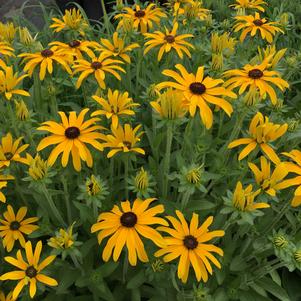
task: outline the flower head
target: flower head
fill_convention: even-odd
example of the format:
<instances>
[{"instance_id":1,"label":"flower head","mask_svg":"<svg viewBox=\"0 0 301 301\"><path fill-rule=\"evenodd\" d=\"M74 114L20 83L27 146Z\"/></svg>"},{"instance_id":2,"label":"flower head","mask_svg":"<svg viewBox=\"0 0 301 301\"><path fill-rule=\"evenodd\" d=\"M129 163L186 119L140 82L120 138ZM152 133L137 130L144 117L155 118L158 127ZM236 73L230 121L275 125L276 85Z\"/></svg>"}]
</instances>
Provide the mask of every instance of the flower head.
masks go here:
<instances>
[{"instance_id":1,"label":"flower head","mask_svg":"<svg viewBox=\"0 0 301 301\"><path fill-rule=\"evenodd\" d=\"M20 293L25 286L29 285L29 293L31 298L35 297L37 286L37 282L40 282L49 286L57 286L58 284L56 280L46 275L41 273L48 265L52 263L56 256L54 255L49 256L39 263L42 249L42 242L40 241L37 243L35 248L33 251L32 245L29 240L25 245L26 259L24 260L21 250L17 250L17 258L11 257L4 257L5 261L19 269L14 271L3 274L0 278L1 281L10 280L18 280L18 283L13 291L13 300L17 299Z\"/></svg>"},{"instance_id":2,"label":"flower head","mask_svg":"<svg viewBox=\"0 0 301 301\"><path fill-rule=\"evenodd\" d=\"M118 25L117 29L122 28L124 23L126 19L132 20L134 29L139 30L139 28L142 33L146 33L148 30L153 28L153 23L159 24L160 23L160 19L166 17L166 15L163 11L163 10L155 6L155 4L150 4L144 9L139 6L140 5L135 5L135 8L133 9L129 7L124 7L125 12L117 15L114 17L117 19L121 19L118 24Z\"/></svg>"},{"instance_id":3,"label":"flower head","mask_svg":"<svg viewBox=\"0 0 301 301\"><path fill-rule=\"evenodd\" d=\"M36 158L32 158L29 154L28 157L29 167L28 172L29 176L35 181L39 181L47 177L49 166L47 161L42 159L38 153L35 157Z\"/></svg>"},{"instance_id":4,"label":"flower head","mask_svg":"<svg viewBox=\"0 0 301 301\"><path fill-rule=\"evenodd\" d=\"M17 29L12 22L10 22L4 23L0 22L0 42L1 40L10 44L13 42Z\"/></svg>"},{"instance_id":5,"label":"flower head","mask_svg":"<svg viewBox=\"0 0 301 301\"><path fill-rule=\"evenodd\" d=\"M23 100L18 101L16 100L15 99L16 116L20 121L25 121L29 119L30 115L27 107Z\"/></svg>"},{"instance_id":6,"label":"flower head","mask_svg":"<svg viewBox=\"0 0 301 301\"><path fill-rule=\"evenodd\" d=\"M117 261L120 256L121 252L125 245L126 245L128 252L128 257L129 263L134 267L137 263L137 256L141 262L148 262L148 257L145 251L143 243L139 235L151 240L158 246L164 246L164 241L160 233L149 226L154 224L167 225L167 222L162 218L155 216L165 211L163 205L157 205L148 209L149 205L156 199L145 199L147 200L136 199L131 206L130 202L128 201L121 202L121 211L119 206L115 205L111 211L102 213L99 215L97 223L92 226L91 231L92 233L100 231L98 234L98 242L101 243L104 238L111 236L107 242L102 254L103 261L108 261L113 254L113 261Z\"/></svg>"},{"instance_id":7,"label":"flower head","mask_svg":"<svg viewBox=\"0 0 301 301\"><path fill-rule=\"evenodd\" d=\"M13 249L15 241L19 240L20 244L24 249L25 245L25 241L24 234L28 235L30 234L39 228L38 226L33 224L40 218L36 217L33 217L25 219L24 218L27 212L27 207L21 207L16 215L11 205L7 205L7 211L3 213L4 219L0 219L1 226L0 227L0 235L3 239L3 245L9 253Z\"/></svg>"},{"instance_id":8,"label":"flower head","mask_svg":"<svg viewBox=\"0 0 301 301\"><path fill-rule=\"evenodd\" d=\"M95 95L91 97L101 106L101 109L96 111L91 114L92 118L94 116L102 115L106 116L107 119L111 119L112 123L112 126L115 130L119 124L119 118L127 115L131 116L135 114L133 110L134 107L139 106L139 104L133 102L132 98L129 97L129 93L127 92L122 93L117 90L113 91L109 89L106 99Z\"/></svg>"},{"instance_id":9,"label":"flower head","mask_svg":"<svg viewBox=\"0 0 301 301\"><path fill-rule=\"evenodd\" d=\"M178 25L176 21L173 26L172 30L165 29L165 33L160 31L156 31L153 33L145 33L144 35L146 39L149 39L145 44L146 47L144 51L144 55L148 53L151 49L155 47L160 46L160 50L158 52L158 62L162 59L164 53L167 53L174 49L180 58L183 59L183 52L191 59L191 55L188 48L194 49L194 46L186 41L185 39L194 37L192 34L183 34L177 35Z\"/></svg>"},{"instance_id":10,"label":"flower head","mask_svg":"<svg viewBox=\"0 0 301 301\"><path fill-rule=\"evenodd\" d=\"M52 237L48 240L48 245L53 248L56 249L67 249L71 248L74 244L75 240L73 232L73 229L75 222L66 230L64 229L60 229L59 232L56 233L56 236Z\"/></svg>"},{"instance_id":11,"label":"flower head","mask_svg":"<svg viewBox=\"0 0 301 301\"><path fill-rule=\"evenodd\" d=\"M259 13L257 11L254 16L250 15L246 16L235 16L236 22L234 26L234 32L239 32L237 31L243 30L240 37L240 41L243 42L249 32L252 37L256 35L257 31L261 34L262 39L266 39L269 43L273 43L273 36L278 32L284 33L283 32L283 30L276 26L279 24L276 22L267 22L267 18L261 18Z\"/></svg>"},{"instance_id":12,"label":"flower head","mask_svg":"<svg viewBox=\"0 0 301 301\"><path fill-rule=\"evenodd\" d=\"M171 235L168 237L163 237L167 245L155 253L156 258L165 254L163 258L164 262L169 262L179 257L180 257L178 267L178 277L183 281L181 282L186 283L188 277L190 265L193 267L197 280L207 282L208 278L208 271L211 275L213 271L211 264L212 263L219 268L222 268L219 262L212 253L216 253L223 257L223 251L214 245L205 243L216 237L222 237L225 233L223 230L209 231L208 227L213 223L213 216L208 217L200 227L199 224L199 218L198 214L193 213L193 215L189 226L183 215L180 211L176 210L177 219L171 215L166 217L171 223L173 227L158 227L158 229Z\"/></svg>"},{"instance_id":13,"label":"flower head","mask_svg":"<svg viewBox=\"0 0 301 301\"><path fill-rule=\"evenodd\" d=\"M249 131L250 137L238 139L231 142L227 147L231 149L240 145L246 145L239 155L238 160L242 160L243 159L258 146L261 150L270 160L276 164L280 163L280 159L273 149L269 144L282 136L286 133L288 126L287 124L280 125L270 122L268 117L264 117L259 111L253 118L251 122L249 127Z\"/></svg>"},{"instance_id":14,"label":"flower head","mask_svg":"<svg viewBox=\"0 0 301 301\"><path fill-rule=\"evenodd\" d=\"M163 82L156 86L160 89L171 87L182 92L185 99L185 104L189 110L190 115L194 116L197 108L199 108L202 121L207 129L211 128L213 123L213 115L208 103L212 104L221 108L225 111L229 117L233 111L232 105L222 98L220 97L228 97L235 98L236 95L223 87L218 85L222 84L224 80L218 79L214 79L208 76L204 76L204 67L199 67L196 74L188 73L184 66L178 63L175 67L179 70L180 74L172 70L165 70L162 72L164 75L172 77L177 82Z\"/></svg>"},{"instance_id":15,"label":"flower head","mask_svg":"<svg viewBox=\"0 0 301 301\"><path fill-rule=\"evenodd\" d=\"M30 46L35 42L36 36L33 38L30 33L27 27L19 27L19 32L20 42L25 45L28 46Z\"/></svg>"},{"instance_id":16,"label":"flower head","mask_svg":"<svg viewBox=\"0 0 301 301\"><path fill-rule=\"evenodd\" d=\"M137 141L138 143L143 132L137 133L141 126L140 124L133 129L130 124L125 124L123 128L120 124L116 129L111 126L111 131L112 133L105 136L103 146L106 147L111 148L107 156L109 158L113 157L116 153L121 152L127 153L130 152L136 152L144 155L145 151L141 148L137 147Z\"/></svg>"},{"instance_id":17,"label":"flower head","mask_svg":"<svg viewBox=\"0 0 301 301\"><path fill-rule=\"evenodd\" d=\"M9 132L6 136L2 137L0 147L0 168L4 167L8 167L12 161L24 163L22 164L28 164L26 158L23 158L19 155L28 148L29 144L25 144L21 146L19 146L20 143L23 138L22 136L14 141L11 134Z\"/></svg>"},{"instance_id":18,"label":"flower head","mask_svg":"<svg viewBox=\"0 0 301 301\"><path fill-rule=\"evenodd\" d=\"M87 163L88 167L92 167L93 163L93 159L89 149L87 148L86 144L90 144L99 151L103 151L103 145L96 140L101 139L105 136L97 131L104 127L94 124L100 119L96 118L92 118L84 122L84 118L89 109L84 109L77 115L74 111L69 113L69 119L64 112L59 112L61 119L61 124L54 121L48 121L43 123L37 130L51 132L52 135L43 139L39 144L36 151L40 151L49 146L58 144L52 151L47 161L49 166L52 166L55 162L60 154L63 153L61 162L63 167L67 166L69 160L70 152L72 157L74 167L76 171L81 171L81 160Z\"/></svg>"},{"instance_id":19,"label":"flower head","mask_svg":"<svg viewBox=\"0 0 301 301\"><path fill-rule=\"evenodd\" d=\"M261 6L267 4L265 1L261 0L236 0L236 3L229 6L237 10L246 9L254 9L258 10L262 12L263 12L266 10Z\"/></svg>"}]
</instances>

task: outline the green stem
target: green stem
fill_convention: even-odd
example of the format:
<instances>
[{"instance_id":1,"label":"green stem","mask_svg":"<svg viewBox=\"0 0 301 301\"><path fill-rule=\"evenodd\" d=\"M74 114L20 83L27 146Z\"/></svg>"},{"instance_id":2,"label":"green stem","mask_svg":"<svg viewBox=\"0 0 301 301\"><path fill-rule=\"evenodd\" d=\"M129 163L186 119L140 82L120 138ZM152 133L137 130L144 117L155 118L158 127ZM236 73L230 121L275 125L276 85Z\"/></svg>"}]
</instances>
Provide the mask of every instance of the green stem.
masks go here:
<instances>
[{"instance_id":1,"label":"green stem","mask_svg":"<svg viewBox=\"0 0 301 301\"><path fill-rule=\"evenodd\" d=\"M111 158L110 159L110 176L109 181L110 191L113 193L111 194L113 198L114 187L113 189L114 179L114 157L113 157Z\"/></svg>"},{"instance_id":2,"label":"green stem","mask_svg":"<svg viewBox=\"0 0 301 301\"><path fill-rule=\"evenodd\" d=\"M124 182L125 188L126 200L130 199L129 198L128 183L127 183L129 171L129 157L126 155L124 159Z\"/></svg>"},{"instance_id":3,"label":"green stem","mask_svg":"<svg viewBox=\"0 0 301 301\"><path fill-rule=\"evenodd\" d=\"M68 189L66 179L66 177L62 176L61 177L61 181L63 185L64 195L66 208L67 212L67 216L68 224L70 225L72 222L72 216L70 203Z\"/></svg>"},{"instance_id":4,"label":"green stem","mask_svg":"<svg viewBox=\"0 0 301 301\"><path fill-rule=\"evenodd\" d=\"M191 195L190 191L187 190L184 194L181 202L181 210L183 211L187 206L189 199Z\"/></svg>"},{"instance_id":5,"label":"green stem","mask_svg":"<svg viewBox=\"0 0 301 301\"><path fill-rule=\"evenodd\" d=\"M126 280L128 269L129 264L128 259L128 251L129 250L125 249L125 254L123 266L123 271L122 275L123 283L127 282L126 281Z\"/></svg>"},{"instance_id":6,"label":"green stem","mask_svg":"<svg viewBox=\"0 0 301 301\"><path fill-rule=\"evenodd\" d=\"M104 23L106 28L107 33L109 34L110 32L109 23L109 19L107 14L106 7L104 1L105 0L101 0L101 4L103 12L104 19Z\"/></svg>"},{"instance_id":7,"label":"green stem","mask_svg":"<svg viewBox=\"0 0 301 301\"><path fill-rule=\"evenodd\" d=\"M58 107L57 100L55 95L51 95L50 98L50 107L51 113L54 117L56 115L58 111Z\"/></svg>"},{"instance_id":8,"label":"green stem","mask_svg":"<svg viewBox=\"0 0 301 301\"><path fill-rule=\"evenodd\" d=\"M141 64L143 56L143 49L141 49L143 48L139 49L138 54L137 64L136 71L136 86L135 88L136 94L137 99L139 95L138 87L139 89L139 79L141 67Z\"/></svg>"},{"instance_id":9,"label":"green stem","mask_svg":"<svg viewBox=\"0 0 301 301\"><path fill-rule=\"evenodd\" d=\"M168 187L168 178L170 167L170 162L171 150L173 135L173 127L172 123L168 123L167 126L167 132L166 145L166 149L164 161L163 178L163 197L165 198L167 197Z\"/></svg>"},{"instance_id":10,"label":"green stem","mask_svg":"<svg viewBox=\"0 0 301 301\"><path fill-rule=\"evenodd\" d=\"M34 73L33 72L34 86L34 101L36 106L37 112L42 112L43 106L42 98L41 87L41 83L39 77L38 71L36 69Z\"/></svg>"},{"instance_id":11,"label":"green stem","mask_svg":"<svg viewBox=\"0 0 301 301\"><path fill-rule=\"evenodd\" d=\"M272 222L271 222L263 233L269 233L276 225L282 218L286 212L287 212L290 207L290 204L287 200L285 203Z\"/></svg>"},{"instance_id":12,"label":"green stem","mask_svg":"<svg viewBox=\"0 0 301 301\"><path fill-rule=\"evenodd\" d=\"M60 213L56 207L54 202L44 183L41 185L42 191L47 201L52 212L53 216L60 224L65 226L66 224Z\"/></svg>"}]
</instances>

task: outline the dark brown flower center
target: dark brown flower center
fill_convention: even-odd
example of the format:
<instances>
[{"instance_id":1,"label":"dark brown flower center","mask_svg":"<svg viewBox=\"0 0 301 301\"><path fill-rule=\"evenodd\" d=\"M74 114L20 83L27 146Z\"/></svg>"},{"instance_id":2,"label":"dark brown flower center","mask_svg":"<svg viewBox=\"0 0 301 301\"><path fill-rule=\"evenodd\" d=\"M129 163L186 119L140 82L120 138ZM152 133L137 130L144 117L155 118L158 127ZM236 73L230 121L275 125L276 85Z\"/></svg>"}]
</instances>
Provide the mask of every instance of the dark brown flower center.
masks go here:
<instances>
[{"instance_id":1,"label":"dark brown flower center","mask_svg":"<svg viewBox=\"0 0 301 301\"><path fill-rule=\"evenodd\" d=\"M124 214L120 217L120 221L123 226L126 227L131 228L129 227L134 227L137 222L137 217L135 213L131 212L125 212L127 213L122 213Z\"/></svg>"},{"instance_id":2,"label":"dark brown flower center","mask_svg":"<svg viewBox=\"0 0 301 301\"><path fill-rule=\"evenodd\" d=\"M206 90L206 89L205 85L199 82L195 82L191 84L190 83L189 89L190 87L190 91L194 94L198 94L199 95L203 94Z\"/></svg>"},{"instance_id":3,"label":"dark brown flower center","mask_svg":"<svg viewBox=\"0 0 301 301\"><path fill-rule=\"evenodd\" d=\"M262 20L260 19L255 19L253 22L254 25L258 26L262 26L264 24Z\"/></svg>"},{"instance_id":4,"label":"dark brown flower center","mask_svg":"<svg viewBox=\"0 0 301 301\"><path fill-rule=\"evenodd\" d=\"M96 70L101 68L102 66L102 64L101 63L96 61L96 62L91 63L91 67Z\"/></svg>"},{"instance_id":5,"label":"dark brown flower center","mask_svg":"<svg viewBox=\"0 0 301 301\"><path fill-rule=\"evenodd\" d=\"M183 241L184 245L187 249L194 249L198 246L198 242L197 240L194 236L190 235L187 236L186 235Z\"/></svg>"},{"instance_id":6,"label":"dark brown flower center","mask_svg":"<svg viewBox=\"0 0 301 301\"><path fill-rule=\"evenodd\" d=\"M10 229L15 231L19 229L20 227L20 223L17 221L12 221L10 224Z\"/></svg>"},{"instance_id":7,"label":"dark brown flower center","mask_svg":"<svg viewBox=\"0 0 301 301\"><path fill-rule=\"evenodd\" d=\"M77 40L72 40L74 41L69 42L69 46L72 48L76 48L76 47L80 46L81 42Z\"/></svg>"},{"instance_id":8,"label":"dark brown flower center","mask_svg":"<svg viewBox=\"0 0 301 301\"><path fill-rule=\"evenodd\" d=\"M25 272L26 276L30 277L28 278L32 278L36 277L37 273L37 271L33 266L29 266L26 270Z\"/></svg>"},{"instance_id":9,"label":"dark brown flower center","mask_svg":"<svg viewBox=\"0 0 301 301\"><path fill-rule=\"evenodd\" d=\"M14 154L10 152L6 152L5 154L4 152L4 155L7 160L11 160L13 158Z\"/></svg>"},{"instance_id":10,"label":"dark brown flower center","mask_svg":"<svg viewBox=\"0 0 301 301\"><path fill-rule=\"evenodd\" d=\"M123 143L129 150L131 147L131 142L127 141L124 141Z\"/></svg>"},{"instance_id":11,"label":"dark brown flower center","mask_svg":"<svg viewBox=\"0 0 301 301\"><path fill-rule=\"evenodd\" d=\"M75 139L79 137L80 133L80 132L79 128L75 127L70 127L66 129L65 132L65 136L69 139Z\"/></svg>"},{"instance_id":12,"label":"dark brown flower center","mask_svg":"<svg viewBox=\"0 0 301 301\"><path fill-rule=\"evenodd\" d=\"M248 72L248 76L253 79L258 79L262 77L264 75L262 71L258 69L253 69Z\"/></svg>"},{"instance_id":13,"label":"dark brown flower center","mask_svg":"<svg viewBox=\"0 0 301 301\"><path fill-rule=\"evenodd\" d=\"M175 37L172 35L167 35L166 34L165 39L168 43L172 43L175 42Z\"/></svg>"},{"instance_id":14,"label":"dark brown flower center","mask_svg":"<svg viewBox=\"0 0 301 301\"><path fill-rule=\"evenodd\" d=\"M135 12L135 16L138 18L143 18L145 15L145 11L143 10L139 10Z\"/></svg>"},{"instance_id":15,"label":"dark brown flower center","mask_svg":"<svg viewBox=\"0 0 301 301\"><path fill-rule=\"evenodd\" d=\"M46 57L50 57L54 54L52 50L48 49L44 49L46 50L41 51L41 54L42 56L48 58Z\"/></svg>"}]
</instances>

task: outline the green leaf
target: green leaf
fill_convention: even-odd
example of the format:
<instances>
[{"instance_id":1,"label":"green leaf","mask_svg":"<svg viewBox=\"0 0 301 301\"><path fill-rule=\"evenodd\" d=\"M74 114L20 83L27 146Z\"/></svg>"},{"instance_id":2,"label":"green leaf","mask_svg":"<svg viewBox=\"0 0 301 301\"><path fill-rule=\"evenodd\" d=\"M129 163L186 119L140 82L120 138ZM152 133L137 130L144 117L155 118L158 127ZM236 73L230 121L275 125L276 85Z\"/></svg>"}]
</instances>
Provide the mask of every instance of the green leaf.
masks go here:
<instances>
[{"instance_id":1,"label":"green leaf","mask_svg":"<svg viewBox=\"0 0 301 301\"><path fill-rule=\"evenodd\" d=\"M141 271L129 280L126 286L127 289L134 289L139 287L146 281L146 277L144 271L145 270L141 270Z\"/></svg>"}]
</instances>

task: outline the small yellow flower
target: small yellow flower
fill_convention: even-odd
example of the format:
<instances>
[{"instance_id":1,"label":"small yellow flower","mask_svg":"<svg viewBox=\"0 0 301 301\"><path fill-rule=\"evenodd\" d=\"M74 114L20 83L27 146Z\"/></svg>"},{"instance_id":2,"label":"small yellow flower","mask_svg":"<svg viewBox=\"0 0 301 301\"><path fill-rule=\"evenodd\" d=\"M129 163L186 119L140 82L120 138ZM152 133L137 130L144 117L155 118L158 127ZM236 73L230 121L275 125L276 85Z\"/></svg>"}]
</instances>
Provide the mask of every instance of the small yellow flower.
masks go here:
<instances>
[{"instance_id":1,"label":"small yellow flower","mask_svg":"<svg viewBox=\"0 0 301 301\"><path fill-rule=\"evenodd\" d=\"M167 53L174 49L180 58L183 59L183 52L191 59L191 54L188 48L194 49L194 46L186 41L184 40L187 38L191 38L194 36L191 34L185 34L177 35L178 25L176 21L173 26L172 30L165 29L165 33L160 31L156 31L153 33L144 33L145 38L150 40L145 43L146 47L144 51L144 55L148 53L153 47L161 46L158 52L158 61L162 60L161 59L165 51Z\"/></svg>"},{"instance_id":2,"label":"small yellow flower","mask_svg":"<svg viewBox=\"0 0 301 301\"><path fill-rule=\"evenodd\" d=\"M17 101L15 100L16 113L16 117L21 121L25 121L29 119L29 112L27 107L23 100L19 101Z\"/></svg>"},{"instance_id":3,"label":"small yellow flower","mask_svg":"<svg viewBox=\"0 0 301 301\"><path fill-rule=\"evenodd\" d=\"M112 39L112 43L110 40L102 38L101 41L100 39L101 44L96 44L95 47L98 50L105 53L109 54L109 55L114 57L118 57L123 60L127 63L131 63L131 59L128 53L132 51L136 48L138 48L141 46L137 43L129 44L130 45L125 45L125 39L118 36L118 32L114 32Z\"/></svg>"},{"instance_id":4,"label":"small yellow flower","mask_svg":"<svg viewBox=\"0 0 301 301\"><path fill-rule=\"evenodd\" d=\"M69 10L65 10L65 14L63 15L62 19L54 18L52 18L53 24L49 27L54 29L54 32L59 32L63 30L72 30L79 33L80 35L84 36L86 31L89 26L88 22L85 20L81 13L79 9L74 8Z\"/></svg>"},{"instance_id":5,"label":"small yellow flower","mask_svg":"<svg viewBox=\"0 0 301 301\"><path fill-rule=\"evenodd\" d=\"M177 219L171 215L166 217L172 225L172 227L167 227L161 226L157 228L160 231L166 232L171 236L167 237L164 237L166 244L163 248L155 253L156 258L157 257L164 255L163 260L165 262L169 262L179 257L178 271L177 274L184 284L187 282L190 266L192 264L197 280L207 282L208 280L208 271L212 276L213 270L211 264L212 263L220 269L221 265L212 253L216 253L223 257L223 250L212 244L206 243L210 240L216 237L222 237L226 233L222 230L209 231L208 227L213 223L213 216L208 217L199 228L199 218L198 214L193 213L189 226L184 216L180 211L176 210Z\"/></svg>"},{"instance_id":6,"label":"small yellow flower","mask_svg":"<svg viewBox=\"0 0 301 301\"><path fill-rule=\"evenodd\" d=\"M94 175L91 175L91 177L87 179L86 183L85 184L86 188L86 192L87 192L89 196L94 196L98 194L102 191L102 189L101 185L98 180Z\"/></svg>"},{"instance_id":7,"label":"small yellow flower","mask_svg":"<svg viewBox=\"0 0 301 301\"><path fill-rule=\"evenodd\" d=\"M288 126L286 123L281 125L270 122L268 117L264 117L259 111L253 118L250 124L249 129L249 133L250 137L246 138L242 138L235 140L228 145L229 149L236 147L240 145L246 145L239 155L238 160L242 160L243 159L258 146L261 150L273 163L278 164L280 163L280 159L273 149L269 144L270 142L274 141L282 136L286 133Z\"/></svg>"},{"instance_id":8,"label":"small yellow flower","mask_svg":"<svg viewBox=\"0 0 301 301\"><path fill-rule=\"evenodd\" d=\"M278 248L286 248L288 246L289 242L285 236L281 234L277 234L273 239L273 244Z\"/></svg>"},{"instance_id":9,"label":"small yellow flower","mask_svg":"<svg viewBox=\"0 0 301 301\"><path fill-rule=\"evenodd\" d=\"M49 256L40 263L39 264L42 247L42 242L40 241L37 243L35 248L33 251L32 245L30 241L25 244L26 258L28 260L24 260L22 254L21 250L17 250L17 258L11 257L10 256L4 257L4 260L18 269L4 274L0 277L0 281L11 280L18 280L18 283L13 291L13 300L17 299L20 293L25 286L29 285L29 294L32 299L35 296L37 287L37 282L40 282L49 286L57 286L58 284L56 280L40 272L53 262L56 256L54 255Z\"/></svg>"},{"instance_id":10,"label":"small yellow flower","mask_svg":"<svg viewBox=\"0 0 301 301\"><path fill-rule=\"evenodd\" d=\"M25 241L24 234L29 235L40 227L31 223L38 221L39 217L33 217L25 219L24 218L27 212L27 207L21 207L18 211L16 216L12 207L13 206L7 205L7 211L3 213L4 220L0 219L0 236L3 240L3 245L9 253L13 249L15 241L19 240L20 245L24 248L25 246Z\"/></svg>"},{"instance_id":11,"label":"small yellow flower","mask_svg":"<svg viewBox=\"0 0 301 301\"><path fill-rule=\"evenodd\" d=\"M74 73L78 73L81 72L76 84L77 90L81 85L84 79L93 74L98 84L101 89L105 89L106 87L105 81L106 73L110 73L119 80L121 80L121 77L116 70L120 71L125 73L125 70L118 65L123 63L122 61L109 58L110 55L107 53L101 52L97 58L94 53L90 58L90 62L84 59L80 59L76 60L73 66Z\"/></svg>"},{"instance_id":12,"label":"small yellow flower","mask_svg":"<svg viewBox=\"0 0 301 301\"><path fill-rule=\"evenodd\" d=\"M24 78L28 76L27 74L21 75L23 76L18 77L18 73L14 73L13 71L13 67L9 66L7 66L2 69L4 70L0 70L0 94L4 94L4 97L8 100L10 100L14 94L26 96L30 96L30 95L27 91L20 89L16 89L16 88L21 82Z\"/></svg>"},{"instance_id":13,"label":"small yellow flower","mask_svg":"<svg viewBox=\"0 0 301 301\"><path fill-rule=\"evenodd\" d=\"M24 28L19 27L19 33L20 41L23 45L30 46L35 42L36 36L33 38L30 33L27 27L22 27Z\"/></svg>"},{"instance_id":14,"label":"small yellow flower","mask_svg":"<svg viewBox=\"0 0 301 301\"><path fill-rule=\"evenodd\" d=\"M235 39L230 37L230 33L226 32L221 35L220 35L217 33L213 33L211 36L211 46L212 52L216 54L220 54L224 52L223 51L227 49L232 53L234 52L236 41Z\"/></svg>"},{"instance_id":15,"label":"small yellow flower","mask_svg":"<svg viewBox=\"0 0 301 301\"><path fill-rule=\"evenodd\" d=\"M243 42L249 32L251 36L251 37L255 36L257 32L258 31L261 35L262 39L266 39L268 43L272 43L273 41L273 36L278 32L284 33L283 30L278 27L276 27L280 24L276 22L267 22L267 21L266 17L261 19L260 15L257 11L254 16L250 15L246 16L235 16L236 22L234 26L234 32L239 32L237 31L243 30L240 37L240 41Z\"/></svg>"},{"instance_id":16,"label":"small yellow flower","mask_svg":"<svg viewBox=\"0 0 301 301\"><path fill-rule=\"evenodd\" d=\"M265 10L262 6L267 4L265 1L261 0L234 0L237 2L234 4L230 5L230 7L232 7L237 10L244 9L256 9L262 12L266 11Z\"/></svg>"},{"instance_id":17,"label":"small yellow flower","mask_svg":"<svg viewBox=\"0 0 301 301\"><path fill-rule=\"evenodd\" d=\"M265 157L261 156L260 161L261 166L261 170L254 164L250 162L248 163L249 167L252 171L255 177L256 182L261 188L264 191L268 194L272 196L275 196L277 191L282 189L283 179L288 175L288 171L284 162L277 164L272 174L271 173L271 168L270 163Z\"/></svg>"},{"instance_id":18,"label":"small yellow flower","mask_svg":"<svg viewBox=\"0 0 301 301\"><path fill-rule=\"evenodd\" d=\"M277 66L277 65L284 55L287 49L287 48L282 49L278 51L276 50L276 46L274 45L269 45L264 49L258 48L258 57L260 61L264 61L265 59L270 58L270 61L268 65L268 68L271 68L273 71Z\"/></svg>"},{"instance_id":19,"label":"small yellow flower","mask_svg":"<svg viewBox=\"0 0 301 301\"><path fill-rule=\"evenodd\" d=\"M4 194L3 193L2 191L1 193L1 189L6 187L7 185L7 181L10 180L16 179L11 175L6 175L0 174L0 202L4 203L6 202L6 198Z\"/></svg>"},{"instance_id":20,"label":"small yellow flower","mask_svg":"<svg viewBox=\"0 0 301 301\"><path fill-rule=\"evenodd\" d=\"M53 248L56 249L64 249L62 250L68 249L72 247L74 243L73 233L73 229L75 222L66 230L64 229L60 229L56 236L52 237L48 240L48 245Z\"/></svg>"},{"instance_id":21,"label":"small yellow flower","mask_svg":"<svg viewBox=\"0 0 301 301\"><path fill-rule=\"evenodd\" d=\"M125 124L123 128L120 124L115 130L112 126L111 131L113 133L105 136L103 146L111 149L106 157L110 158L113 157L116 153L121 152L127 153L130 152L136 152L144 155L145 151L141 148L137 147L137 141L138 143L143 132L137 133L142 125L138 125L133 129L130 124Z\"/></svg>"},{"instance_id":22,"label":"small yellow flower","mask_svg":"<svg viewBox=\"0 0 301 301\"><path fill-rule=\"evenodd\" d=\"M10 22L4 23L0 22L0 42L1 40L10 44L13 42L17 29L12 22Z\"/></svg>"},{"instance_id":23,"label":"small yellow flower","mask_svg":"<svg viewBox=\"0 0 301 301\"><path fill-rule=\"evenodd\" d=\"M13 141L12 135L9 132L6 136L2 137L0 147L0 168L4 167L8 167L12 161L24 163L22 164L28 164L27 159L20 156L20 154L28 148L29 144L25 144L19 147L19 145L23 137L18 138L17 140Z\"/></svg>"},{"instance_id":24,"label":"small yellow flower","mask_svg":"<svg viewBox=\"0 0 301 301\"><path fill-rule=\"evenodd\" d=\"M203 7L203 2L200 0L193 1L191 0L192 1L187 1L187 4L184 5L183 9L179 9L178 14L184 14L186 18L185 18L183 23L185 24L188 18L189 19L198 19L202 21L207 19L208 15L210 12L210 10Z\"/></svg>"},{"instance_id":25,"label":"small yellow flower","mask_svg":"<svg viewBox=\"0 0 301 301\"><path fill-rule=\"evenodd\" d=\"M22 62L26 62L24 68L24 72L28 72L31 77L36 67L38 66L40 67L39 76L40 80L44 79L47 71L51 75L53 72L53 63L55 62L62 66L70 75L72 72L68 64L70 61L70 55L66 56L66 54L60 50L59 50L57 46L52 46L51 48L47 48L39 52L33 53L23 53L18 56L24 58Z\"/></svg>"},{"instance_id":26,"label":"small yellow flower","mask_svg":"<svg viewBox=\"0 0 301 301\"><path fill-rule=\"evenodd\" d=\"M199 184L201 181L202 170L203 166L202 165L200 166L194 167L189 169L185 175L187 181L191 184Z\"/></svg>"},{"instance_id":27,"label":"small yellow flower","mask_svg":"<svg viewBox=\"0 0 301 301\"><path fill-rule=\"evenodd\" d=\"M269 204L265 203L254 203L254 200L257 195L260 194L260 189L256 191L252 191L253 188L251 184L246 187L248 188L244 189L241 182L239 181L236 186L233 196L232 203L235 208L241 211L252 211L258 209L269 208L270 206Z\"/></svg>"},{"instance_id":28,"label":"small yellow flower","mask_svg":"<svg viewBox=\"0 0 301 301\"><path fill-rule=\"evenodd\" d=\"M103 108L96 111L91 114L92 117L100 115L104 115L107 119L111 119L112 123L112 126L115 130L119 124L119 117L125 116L127 115L131 116L136 113L132 110L135 106L139 106L139 104L133 102L132 98L129 97L129 93L127 92L122 93L117 90L113 91L109 88L107 96L107 99L95 95L91 97Z\"/></svg>"},{"instance_id":29,"label":"small yellow flower","mask_svg":"<svg viewBox=\"0 0 301 301\"><path fill-rule=\"evenodd\" d=\"M146 33L148 30L153 28L153 23L159 24L160 23L160 19L166 17L166 15L163 11L163 10L155 6L155 4L150 4L144 9L142 9L139 5L135 5L135 9L133 9L129 7L124 7L125 12L117 15L116 14L115 19L121 19L118 24L117 29L119 29L123 27L124 21L125 19L129 19L133 21L133 28L139 30L140 28L141 33Z\"/></svg>"},{"instance_id":30,"label":"small yellow flower","mask_svg":"<svg viewBox=\"0 0 301 301\"><path fill-rule=\"evenodd\" d=\"M28 153L27 159L28 159L29 166L28 173L31 178L36 181L38 181L44 179L47 175L47 174L49 167L48 162L42 159L38 153L35 157L36 158L32 158Z\"/></svg>"}]
</instances>

